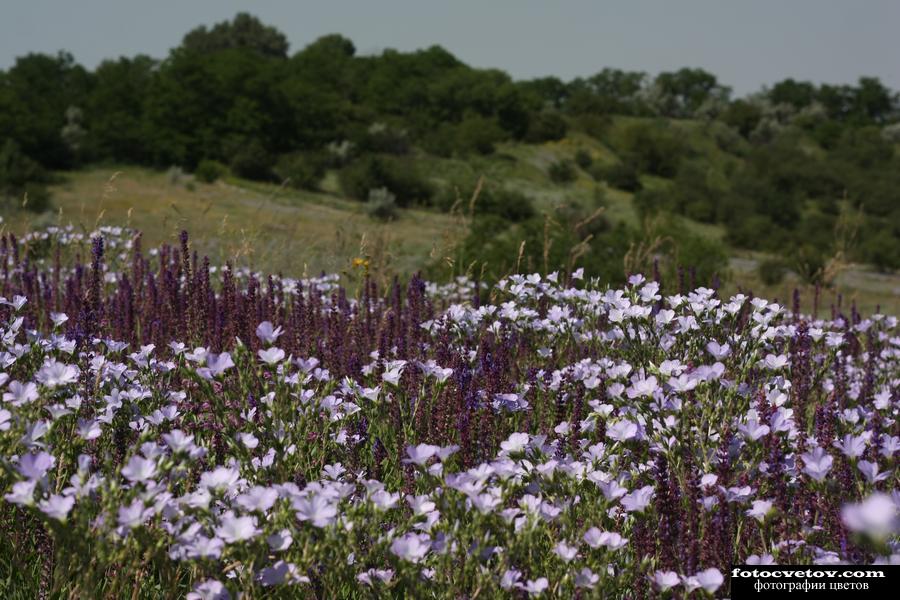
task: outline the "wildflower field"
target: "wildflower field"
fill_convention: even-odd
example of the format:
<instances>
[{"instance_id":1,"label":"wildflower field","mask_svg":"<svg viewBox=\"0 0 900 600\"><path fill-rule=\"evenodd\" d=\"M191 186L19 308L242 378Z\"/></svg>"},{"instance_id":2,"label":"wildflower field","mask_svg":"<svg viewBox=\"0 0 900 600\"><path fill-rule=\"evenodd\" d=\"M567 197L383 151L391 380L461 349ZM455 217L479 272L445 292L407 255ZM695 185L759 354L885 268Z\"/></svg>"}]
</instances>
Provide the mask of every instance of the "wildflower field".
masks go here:
<instances>
[{"instance_id":1,"label":"wildflower field","mask_svg":"<svg viewBox=\"0 0 900 600\"><path fill-rule=\"evenodd\" d=\"M108 227L89 236L56 228L0 243L0 463L0 595L5 598L486 598L525 597L572 598L727 597L730 564L897 563L900 335L896 316L833 313L824 321L751 296L720 297L714 289L671 290L635 274L623 289L608 289L574 274L510 275L491 289L463 278L442 286L416 278L381 289L368 279L351 294L332 276L298 280L209 264L192 250L184 233L181 246L142 250L138 234Z\"/></svg>"}]
</instances>

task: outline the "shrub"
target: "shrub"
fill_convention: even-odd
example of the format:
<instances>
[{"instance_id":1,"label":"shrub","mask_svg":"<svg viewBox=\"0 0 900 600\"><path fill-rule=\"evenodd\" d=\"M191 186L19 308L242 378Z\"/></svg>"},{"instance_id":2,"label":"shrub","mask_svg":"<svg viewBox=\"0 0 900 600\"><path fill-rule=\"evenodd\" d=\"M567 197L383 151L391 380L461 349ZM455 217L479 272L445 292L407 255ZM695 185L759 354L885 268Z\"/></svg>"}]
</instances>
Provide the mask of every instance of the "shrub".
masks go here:
<instances>
[{"instance_id":1,"label":"shrub","mask_svg":"<svg viewBox=\"0 0 900 600\"><path fill-rule=\"evenodd\" d=\"M552 112L543 112L531 117L528 128L524 137L524 141L528 143L541 143L547 141L554 141L562 139L566 135L567 129L567 125L565 121L558 113Z\"/></svg>"},{"instance_id":2,"label":"shrub","mask_svg":"<svg viewBox=\"0 0 900 600\"><path fill-rule=\"evenodd\" d=\"M577 173L572 162L568 160L561 160L551 164L548 169L548 176L554 183L561 184L565 184L570 183L576 179Z\"/></svg>"},{"instance_id":3,"label":"shrub","mask_svg":"<svg viewBox=\"0 0 900 600\"><path fill-rule=\"evenodd\" d=\"M587 170L593 163L593 159L589 151L582 148L577 151L574 158L575 163L581 168Z\"/></svg>"},{"instance_id":4,"label":"shrub","mask_svg":"<svg viewBox=\"0 0 900 600\"><path fill-rule=\"evenodd\" d=\"M194 173L195 177L202 182L207 183L213 183L227 174L227 167L221 163L215 160L203 159L198 165Z\"/></svg>"},{"instance_id":5,"label":"shrub","mask_svg":"<svg viewBox=\"0 0 900 600\"><path fill-rule=\"evenodd\" d=\"M253 180L264 181L271 180L273 177L272 169L274 164L274 158L263 146L260 142L254 140L245 145L241 146L233 157L231 163L231 169L233 173L239 177Z\"/></svg>"},{"instance_id":6,"label":"shrub","mask_svg":"<svg viewBox=\"0 0 900 600\"><path fill-rule=\"evenodd\" d=\"M657 123L652 124L640 123L629 127L624 134L624 150L630 157L640 171L663 177L673 177L677 172L681 159L688 154L688 149L680 134L665 124Z\"/></svg>"},{"instance_id":7,"label":"shrub","mask_svg":"<svg viewBox=\"0 0 900 600\"><path fill-rule=\"evenodd\" d=\"M787 272L787 266L782 259L771 258L761 261L757 268L757 273L761 281L768 286L772 286L781 284Z\"/></svg>"},{"instance_id":8,"label":"shrub","mask_svg":"<svg viewBox=\"0 0 900 600\"><path fill-rule=\"evenodd\" d=\"M321 155L310 153L293 153L295 154L284 155L279 158L274 168L274 172L278 179L297 189L316 190L325 172L325 166L327 158Z\"/></svg>"},{"instance_id":9,"label":"shrub","mask_svg":"<svg viewBox=\"0 0 900 600\"><path fill-rule=\"evenodd\" d=\"M474 211L476 215L493 215L512 222L520 222L533 217L536 213L531 199L521 192L490 185L483 185L475 202ZM460 207L463 211L468 210L468 204L476 187L472 184L450 186L444 189L435 202L436 206L445 212L450 211L460 200Z\"/></svg>"},{"instance_id":10,"label":"shrub","mask_svg":"<svg viewBox=\"0 0 900 600\"><path fill-rule=\"evenodd\" d=\"M398 209L395 195L385 188L371 189L368 196L367 211L370 217L377 220L384 221L390 221L395 220L398 216Z\"/></svg>"},{"instance_id":11,"label":"shrub","mask_svg":"<svg viewBox=\"0 0 900 600\"><path fill-rule=\"evenodd\" d=\"M597 181L604 181L611 187L634 193L640 191L642 187L638 171L633 162L627 160L607 167L596 166L591 170L591 174Z\"/></svg>"},{"instance_id":12,"label":"shrub","mask_svg":"<svg viewBox=\"0 0 900 600\"><path fill-rule=\"evenodd\" d=\"M468 115L455 127L455 150L460 153L475 152L479 154L486 155L493 153L496 145L507 136L496 120L476 115Z\"/></svg>"},{"instance_id":13,"label":"shrub","mask_svg":"<svg viewBox=\"0 0 900 600\"><path fill-rule=\"evenodd\" d=\"M48 180L47 174L39 164L23 153L18 145L12 140L7 140L0 151L0 200L7 198L14 209L22 207L24 201L24 208L32 212L39 213L49 210L51 203L50 193L45 184Z\"/></svg>"},{"instance_id":14,"label":"shrub","mask_svg":"<svg viewBox=\"0 0 900 600\"><path fill-rule=\"evenodd\" d=\"M340 170L339 179L342 191L349 197L362 201L368 201L369 190L385 188L395 195L397 204L402 207L414 204L430 204L434 191L430 183L417 173L412 163L375 156L368 156Z\"/></svg>"}]
</instances>

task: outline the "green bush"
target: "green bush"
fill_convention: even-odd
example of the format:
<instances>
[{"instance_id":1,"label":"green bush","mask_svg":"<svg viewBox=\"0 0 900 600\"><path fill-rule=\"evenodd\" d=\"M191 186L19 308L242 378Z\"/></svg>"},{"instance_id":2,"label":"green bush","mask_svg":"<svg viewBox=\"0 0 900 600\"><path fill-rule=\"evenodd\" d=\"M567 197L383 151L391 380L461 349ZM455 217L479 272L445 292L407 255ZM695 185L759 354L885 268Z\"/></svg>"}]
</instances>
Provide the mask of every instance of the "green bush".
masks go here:
<instances>
[{"instance_id":1,"label":"green bush","mask_svg":"<svg viewBox=\"0 0 900 600\"><path fill-rule=\"evenodd\" d=\"M771 258L760 262L757 268L757 273L761 281L768 286L772 286L781 284L787 272L787 266L782 259Z\"/></svg>"},{"instance_id":2,"label":"green bush","mask_svg":"<svg viewBox=\"0 0 900 600\"><path fill-rule=\"evenodd\" d=\"M197 179L205 183L213 183L227 174L227 167L221 163L214 160L205 159L200 162L195 170L194 174Z\"/></svg>"},{"instance_id":3,"label":"green bush","mask_svg":"<svg viewBox=\"0 0 900 600\"><path fill-rule=\"evenodd\" d=\"M577 173L572 162L568 160L561 160L551 164L548 169L548 176L554 183L561 184L565 184L573 182L577 178Z\"/></svg>"},{"instance_id":4,"label":"green bush","mask_svg":"<svg viewBox=\"0 0 900 600\"><path fill-rule=\"evenodd\" d=\"M50 194L45 184L49 179L47 174L39 164L25 155L14 141L8 139L0 150L0 199L6 199L13 208L21 208L23 201L25 209L37 213L44 212L50 208Z\"/></svg>"},{"instance_id":5,"label":"green bush","mask_svg":"<svg viewBox=\"0 0 900 600\"><path fill-rule=\"evenodd\" d=\"M596 166L591 170L591 174L596 180L605 182L611 187L634 193L640 191L642 187L638 171L633 162L627 160L607 167Z\"/></svg>"},{"instance_id":6,"label":"green bush","mask_svg":"<svg viewBox=\"0 0 900 600\"><path fill-rule=\"evenodd\" d=\"M367 156L342 169L339 174L339 183L344 194L360 201L368 201L369 190L385 188L395 195L397 204L403 208L414 204L429 205L435 192L432 185L415 170L413 162L377 156Z\"/></svg>"},{"instance_id":7,"label":"green bush","mask_svg":"<svg viewBox=\"0 0 900 600\"><path fill-rule=\"evenodd\" d=\"M523 193L491 185L483 185L475 201L474 210L475 215L494 215L511 222L520 222L533 217L536 213L531 199ZM446 212L451 210L458 203L461 210L466 211L475 188L474 184L448 186L437 197L435 203L438 208Z\"/></svg>"},{"instance_id":8,"label":"green bush","mask_svg":"<svg viewBox=\"0 0 900 600\"><path fill-rule=\"evenodd\" d=\"M367 212L371 218L381 221L390 221L395 220L398 216L398 209L395 195L385 188L370 190L367 203Z\"/></svg>"},{"instance_id":9,"label":"green bush","mask_svg":"<svg viewBox=\"0 0 900 600\"><path fill-rule=\"evenodd\" d=\"M673 177L677 172L681 159L689 154L687 146L683 140L683 136L665 123L640 123L631 126L626 129L623 142L623 151L635 165L638 170L662 177Z\"/></svg>"},{"instance_id":10,"label":"green bush","mask_svg":"<svg viewBox=\"0 0 900 600\"><path fill-rule=\"evenodd\" d=\"M529 122L527 130L523 140L527 143L541 143L547 141L554 141L562 139L566 135L567 129L567 125L565 121L558 113L552 112L543 112L532 116Z\"/></svg>"},{"instance_id":11,"label":"green bush","mask_svg":"<svg viewBox=\"0 0 900 600\"><path fill-rule=\"evenodd\" d=\"M318 189L319 184L325 173L325 168L327 157L312 153L296 153L280 156L274 168L274 172L279 180L296 189L314 190Z\"/></svg>"},{"instance_id":12,"label":"green bush","mask_svg":"<svg viewBox=\"0 0 900 600\"><path fill-rule=\"evenodd\" d=\"M270 154L260 142L254 140L238 149L231 162L231 169L233 173L239 177L253 180L264 181L272 180L273 176L274 157Z\"/></svg>"},{"instance_id":13,"label":"green bush","mask_svg":"<svg viewBox=\"0 0 900 600\"><path fill-rule=\"evenodd\" d=\"M574 158L575 163L581 168L585 170L589 169L593 163L593 159L590 152L587 150L582 148L577 151Z\"/></svg>"}]
</instances>

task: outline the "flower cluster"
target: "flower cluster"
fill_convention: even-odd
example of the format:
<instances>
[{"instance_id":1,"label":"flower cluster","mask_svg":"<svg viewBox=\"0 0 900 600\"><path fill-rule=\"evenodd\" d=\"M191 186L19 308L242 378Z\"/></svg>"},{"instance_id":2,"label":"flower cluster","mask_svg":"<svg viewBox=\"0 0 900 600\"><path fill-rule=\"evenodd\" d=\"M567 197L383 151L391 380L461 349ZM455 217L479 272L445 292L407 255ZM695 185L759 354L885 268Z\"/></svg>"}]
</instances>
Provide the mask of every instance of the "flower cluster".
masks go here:
<instances>
[{"instance_id":1,"label":"flower cluster","mask_svg":"<svg viewBox=\"0 0 900 600\"><path fill-rule=\"evenodd\" d=\"M658 283L635 275L622 290L555 275L509 276L484 296L480 286L464 280L442 287L418 279L381 291L368 279L352 297L333 277L297 280L213 267L190 252L185 234L180 248L163 247L145 257L133 232L108 230L91 242L91 262L64 264L61 247L91 241L63 231L41 238L55 259L31 260L15 239L0 244L0 451L4 564L30 564L16 575L19 589L117 597L138 588L150 595L232 599L242 593L329 597L365 595L400 597L522 596L581 597L722 596L731 564L896 562L900 560L897 455L900 444L900 330L896 317L835 314L829 321L803 316L767 300L739 295L725 300L708 288L667 296Z\"/></svg>"}]
</instances>

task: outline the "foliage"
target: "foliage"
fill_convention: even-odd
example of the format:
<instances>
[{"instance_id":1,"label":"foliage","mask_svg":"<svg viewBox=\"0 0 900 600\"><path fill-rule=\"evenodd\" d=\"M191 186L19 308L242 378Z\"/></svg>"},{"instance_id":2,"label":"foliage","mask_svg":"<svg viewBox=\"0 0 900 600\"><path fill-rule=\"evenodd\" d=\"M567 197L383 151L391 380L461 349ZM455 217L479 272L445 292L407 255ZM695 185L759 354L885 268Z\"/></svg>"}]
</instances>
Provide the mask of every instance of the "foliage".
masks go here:
<instances>
[{"instance_id":1,"label":"foliage","mask_svg":"<svg viewBox=\"0 0 900 600\"><path fill-rule=\"evenodd\" d=\"M278 180L285 182L292 187L297 189L316 190L325 172L327 160L323 154L310 152L296 153L280 156L273 170Z\"/></svg>"},{"instance_id":2,"label":"foliage","mask_svg":"<svg viewBox=\"0 0 900 600\"><path fill-rule=\"evenodd\" d=\"M367 213L374 219L382 221L390 221L397 218L398 212L395 195L385 188L370 190L367 203Z\"/></svg>"},{"instance_id":3,"label":"foliage","mask_svg":"<svg viewBox=\"0 0 900 600\"><path fill-rule=\"evenodd\" d=\"M599 181L604 181L612 187L630 192L639 192L641 189L640 173L635 165L632 161L627 160L622 162L616 163L605 167L598 165L594 167L591 171L592 176Z\"/></svg>"},{"instance_id":4,"label":"foliage","mask_svg":"<svg viewBox=\"0 0 900 600\"><path fill-rule=\"evenodd\" d=\"M573 182L577 177L577 172L571 160L564 159L553 162L549 165L547 173L551 181L558 184L565 184Z\"/></svg>"},{"instance_id":5,"label":"foliage","mask_svg":"<svg viewBox=\"0 0 900 600\"><path fill-rule=\"evenodd\" d=\"M411 162L380 156L367 156L342 169L339 174L341 189L347 196L362 201L367 201L370 190L384 188L395 195L397 204L402 207L418 204L430 204L434 191L432 185L417 173Z\"/></svg>"},{"instance_id":6,"label":"foliage","mask_svg":"<svg viewBox=\"0 0 900 600\"><path fill-rule=\"evenodd\" d=\"M226 175L228 171L227 167L218 161L213 160L203 159L198 165L194 172L196 178L205 183L213 183Z\"/></svg>"}]
</instances>

